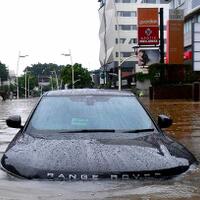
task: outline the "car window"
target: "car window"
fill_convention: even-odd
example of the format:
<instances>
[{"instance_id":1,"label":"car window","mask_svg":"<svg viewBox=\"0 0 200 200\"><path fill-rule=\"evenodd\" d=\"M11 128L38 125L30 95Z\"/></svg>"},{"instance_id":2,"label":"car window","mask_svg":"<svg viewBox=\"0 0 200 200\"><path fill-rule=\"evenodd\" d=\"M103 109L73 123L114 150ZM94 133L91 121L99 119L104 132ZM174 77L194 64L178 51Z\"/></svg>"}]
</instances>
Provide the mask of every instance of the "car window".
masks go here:
<instances>
[{"instance_id":1,"label":"car window","mask_svg":"<svg viewBox=\"0 0 200 200\"><path fill-rule=\"evenodd\" d=\"M131 97L125 96L126 97L96 96L72 96L68 97L43 97L36 110L30 122L29 126L37 130L53 130L57 131L64 130L71 130L94 129L106 129L121 130L150 129L153 125L151 120L146 112L135 97Z\"/></svg>"}]
</instances>

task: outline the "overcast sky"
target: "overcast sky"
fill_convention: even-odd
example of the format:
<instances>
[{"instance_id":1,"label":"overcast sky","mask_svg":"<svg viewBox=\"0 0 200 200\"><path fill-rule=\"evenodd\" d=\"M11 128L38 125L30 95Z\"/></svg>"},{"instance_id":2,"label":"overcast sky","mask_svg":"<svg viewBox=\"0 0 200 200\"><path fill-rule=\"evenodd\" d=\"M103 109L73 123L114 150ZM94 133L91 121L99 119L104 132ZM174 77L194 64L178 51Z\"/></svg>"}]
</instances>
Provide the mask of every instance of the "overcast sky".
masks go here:
<instances>
[{"instance_id":1,"label":"overcast sky","mask_svg":"<svg viewBox=\"0 0 200 200\"><path fill-rule=\"evenodd\" d=\"M70 59L68 57L61 56L61 53L67 53L70 48L72 52L73 62L82 63L84 67L91 69L95 69L99 68L99 40L98 36L99 26L98 9L99 5L97 0L18 0L0 0L0 49L0 61L7 65L11 69L16 70L18 52L21 51L21 55L30 55L26 58L22 58L20 61L20 69L19 71L21 74L25 66L39 62L43 63L70 64Z\"/></svg>"}]
</instances>

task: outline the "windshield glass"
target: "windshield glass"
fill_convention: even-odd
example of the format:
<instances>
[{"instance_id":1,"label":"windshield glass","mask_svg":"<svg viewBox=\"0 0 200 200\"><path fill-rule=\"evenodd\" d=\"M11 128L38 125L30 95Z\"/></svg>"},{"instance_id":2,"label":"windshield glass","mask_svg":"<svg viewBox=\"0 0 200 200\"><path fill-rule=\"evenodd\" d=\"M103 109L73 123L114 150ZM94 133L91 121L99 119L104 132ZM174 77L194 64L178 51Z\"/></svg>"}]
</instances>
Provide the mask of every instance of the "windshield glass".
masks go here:
<instances>
[{"instance_id":1,"label":"windshield glass","mask_svg":"<svg viewBox=\"0 0 200 200\"><path fill-rule=\"evenodd\" d=\"M107 96L69 96L67 97L43 97L36 110L29 124L29 128L36 130L43 131L57 131L62 132L66 131L87 130L111 130L115 131L120 130L132 130L151 129L155 127L146 112L135 97Z\"/></svg>"}]
</instances>

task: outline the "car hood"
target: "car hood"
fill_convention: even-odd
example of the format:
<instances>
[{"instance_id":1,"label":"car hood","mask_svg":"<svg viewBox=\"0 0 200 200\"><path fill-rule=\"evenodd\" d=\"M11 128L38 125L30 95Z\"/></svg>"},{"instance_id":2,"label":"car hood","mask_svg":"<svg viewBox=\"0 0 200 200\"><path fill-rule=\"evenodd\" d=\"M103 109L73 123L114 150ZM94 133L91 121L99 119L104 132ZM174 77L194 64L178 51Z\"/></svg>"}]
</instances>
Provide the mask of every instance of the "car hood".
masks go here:
<instances>
[{"instance_id":1,"label":"car hood","mask_svg":"<svg viewBox=\"0 0 200 200\"><path fill-rule=\"evenodd\" d=\"M191 164L196 160L183 146L178 144L169 138L157 133L128 134L100 133L88 134L69 134L56 137L54 136L48 138L34 137L27 134L22 135L13 141L3 156L1 162L4 169L13 174L28 178L49 178L53 179L70 177L73 179L79 178L79 179L91 177L95 178L100 177L105 177L132 176L162 176L175 175L187 170Z\"/></svg>"}]
</instances>

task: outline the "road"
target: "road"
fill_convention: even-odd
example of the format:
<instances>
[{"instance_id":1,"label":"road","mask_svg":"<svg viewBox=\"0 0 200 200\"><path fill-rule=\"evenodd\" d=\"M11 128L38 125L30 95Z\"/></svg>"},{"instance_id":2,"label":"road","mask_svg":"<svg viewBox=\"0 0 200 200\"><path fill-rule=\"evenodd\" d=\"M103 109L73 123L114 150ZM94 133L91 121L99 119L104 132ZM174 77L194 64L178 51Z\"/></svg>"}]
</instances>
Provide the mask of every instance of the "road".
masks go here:
<instances>
[{"instance_id":1,"label":"road","mask_svg":"<svg viewBox=\"0 0 200 200\"><path fill-rule=\"evenodd\" d=\"M0 171L0 200L38 200L49 200L53 199L60 200L66 200L71 199L75 200L90 199L125 200L140 199L144 200L151 199L200 199L200 168L192 169L187 173L175 178L168 180L127 181L107 181L85 182L56 182L24 180L11 177L2 171ZM170 128L166 130L168 134L175 138L182 143L200 160L200 102L164 100L150 101L145 98L141 100L155 117L160 113L170 115L174 120L174 124ZM33 99L29 100L17 100L0 102L0 158L5 149L18 130L8 128L5 124L5 119L10 115L20 114L22 117L22 121L25 122L30 112L36 103L38 99Z\"/></svg>"}]
</instances>

